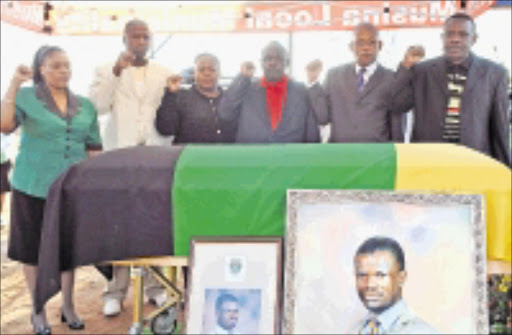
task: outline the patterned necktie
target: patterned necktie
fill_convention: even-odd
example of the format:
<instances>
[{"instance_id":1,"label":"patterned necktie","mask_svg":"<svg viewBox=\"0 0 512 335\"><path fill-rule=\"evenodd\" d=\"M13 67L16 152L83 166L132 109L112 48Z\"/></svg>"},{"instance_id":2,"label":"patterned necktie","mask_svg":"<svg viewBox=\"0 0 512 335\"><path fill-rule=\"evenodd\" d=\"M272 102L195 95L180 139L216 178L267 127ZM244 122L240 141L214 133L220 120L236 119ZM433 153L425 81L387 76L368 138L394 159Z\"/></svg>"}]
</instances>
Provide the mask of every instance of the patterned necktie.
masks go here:
<instances>
[{"instance_id":1,"label":"patterned necktie","mask_svg":"<svg viewBox=\"0 0 512 335\"><path fill-rule=\"evenodd\" d=\"M363 91L364 85L364 73L366 72L366 68L363 67L359 69L358 74L358 91L361 92Z\"/></svg>"},{"instance_id":2,"label":"patterned necktie","mask_svg":"<svg viewBox=\"0 0 512 335\"><path fill-rule=\"evenodd\" d=\"M379 334L380 328L379 330L380 322L376 319L371 319L368 323L368 334L372 335L376 335Z\"/></svg>"}]
</instances>

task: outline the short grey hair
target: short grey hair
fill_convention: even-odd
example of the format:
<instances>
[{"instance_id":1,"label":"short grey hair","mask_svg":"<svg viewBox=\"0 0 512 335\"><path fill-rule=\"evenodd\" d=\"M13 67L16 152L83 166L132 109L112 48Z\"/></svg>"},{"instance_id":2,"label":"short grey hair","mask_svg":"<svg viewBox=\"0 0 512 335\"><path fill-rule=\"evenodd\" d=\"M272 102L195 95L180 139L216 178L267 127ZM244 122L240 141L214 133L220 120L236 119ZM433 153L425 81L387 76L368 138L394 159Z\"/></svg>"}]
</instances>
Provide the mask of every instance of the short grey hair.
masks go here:
<instances>
[{"instance_id":1,"label":"short grey hair","mask_svg":"<svg viewBox=\"0 0 512 335\"><path fill-rule=\"evenodd\" d=\"M357 32L363 30L367 30L372 32L377 36L379 35L379 31L377 27L371 23L369 22L362 22L355 26L353 33L354 31L354 34L357 34Z\"/></svg>"},{"instance_id":2,"label":"short grey hair","mask_svg":"<svg viewBox=\"0 0 512 335\"><path fill-rule=\"evenodd\" d=\"M282 56L283 56L283 60L288 60L288 52L284 46L280 43L277 41L272 41L266 45L262 50L262 55L261 53L262 59L266 56L265 55L269 49L277 49Z\"/></svg>"}]
</instances>

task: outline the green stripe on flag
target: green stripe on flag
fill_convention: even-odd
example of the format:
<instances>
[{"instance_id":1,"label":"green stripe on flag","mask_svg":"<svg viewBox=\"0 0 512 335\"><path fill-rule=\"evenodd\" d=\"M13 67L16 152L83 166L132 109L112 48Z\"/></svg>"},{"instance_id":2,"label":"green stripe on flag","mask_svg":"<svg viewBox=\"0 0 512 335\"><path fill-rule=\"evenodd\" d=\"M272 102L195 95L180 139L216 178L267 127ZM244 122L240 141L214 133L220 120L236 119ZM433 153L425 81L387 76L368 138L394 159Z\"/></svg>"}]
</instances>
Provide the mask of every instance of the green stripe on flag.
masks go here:
<instances>
[{"instance_id":1,"label":"green stripe on flag","mask_svg":"<svg viewBox=\"0 0 512 335\"><path fill-rule=\"evenodd\" d=\"M261 145L187 145L181 154L177 164L174 181L173 197L175 255L188 255L190 238L194 236L219 236L223 235L252 236L264 235L283 236L286 217L286 189L372 189L393 190L395 183L396 157L394 145L389 143L381 144L283 144Z\"/></svg>"}]
</instances>

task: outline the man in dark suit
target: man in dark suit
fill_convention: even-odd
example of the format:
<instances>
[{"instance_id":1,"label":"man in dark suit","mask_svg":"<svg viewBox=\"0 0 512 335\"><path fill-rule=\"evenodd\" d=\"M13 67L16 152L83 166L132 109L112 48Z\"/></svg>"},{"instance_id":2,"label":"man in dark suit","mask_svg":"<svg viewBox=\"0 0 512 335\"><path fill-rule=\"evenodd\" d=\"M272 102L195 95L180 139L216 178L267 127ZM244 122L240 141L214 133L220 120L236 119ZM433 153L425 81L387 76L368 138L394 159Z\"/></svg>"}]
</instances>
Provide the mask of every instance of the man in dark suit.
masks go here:
<instances>
[{"instance_id":1,"label":"man in dark suit","mask_svg":"<svg viewBox=\"0 0 512 335\"><path fill-rule=\"evenodd\" d=\"M331 142L374 142L403 141L403 134L401 130L401 116L391 111L392 85L394 78L394 73L377 63L377 56L383 44L379 39L377 27L365 22L358 25L354 31L354 39L351 43L350 47L356 58L355 62L338 66L328 71L323 87L316 85L311 86L313 106L320 124L331 123ZM311 83L315 78L307 78Z\"/></svg>"},{"instance_id":2,"label":"man in dark suit","mask_svg":"<svg viewBox=\"0 0 512 335\"><path fill-rule=\"evenodd\" d=\"M241 72L233 81L227 90L219 107L219 116L226 121L238 121L238 128L235 142L256 143L314 142L319 142L319 128L309 100L308 91L304 85L293 80L285 75L284 69L288 64L288 55L284 47L277 42L271 42L262 50L262 64L264 77L259 80L253 81L254 66L247 63L242 64Z\"/></svg>"},{"instance_id":3,"label":"man in dark suit","mask_svg":"<svg viewBox=\"0 0 512 335\"><path fill-rule=\"evenodd\" d=\"M475 23L471 17L462 13L456 13L445 21L442 37L444 48L444 55L427 61L413 64L407 54L398 71L396 77L393 105L396 110L404 112L414 108L414 123L411 142L444 142L459 143L484 153L508 165L511 165L510 154L508 115L510 103L507 94L507 72L503 67L493 62L476 56L470 51L477 38Z\"/></svg>"}]
</instances>

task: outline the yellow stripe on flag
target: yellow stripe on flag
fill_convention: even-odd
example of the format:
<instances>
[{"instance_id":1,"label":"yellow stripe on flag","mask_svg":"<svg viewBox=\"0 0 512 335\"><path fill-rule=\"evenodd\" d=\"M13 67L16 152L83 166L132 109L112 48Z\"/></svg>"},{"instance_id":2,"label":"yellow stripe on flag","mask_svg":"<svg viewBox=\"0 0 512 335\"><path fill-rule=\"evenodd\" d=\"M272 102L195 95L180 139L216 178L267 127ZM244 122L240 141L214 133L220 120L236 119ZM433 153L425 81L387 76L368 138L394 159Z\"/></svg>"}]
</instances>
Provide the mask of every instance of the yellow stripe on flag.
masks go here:
<instances>
[{"instance_id":1,"label":"yellow stripe on flag","mask_svg":"<svg viewBox=\"0 0 512 335\"><path fill-rule=\"evenodd\" d=\"M450 144L418 144L396 144L397 161L396 190L412 190L417 191L424 190L458 194L463 193L483 194L486 198L487 240L487 256L489 260L500 260L511 261L511 235L512 229L511 206L511 190L512 176L511 169L495 160L479 152L462 146Z\"/></svg>"}]
</instances>

